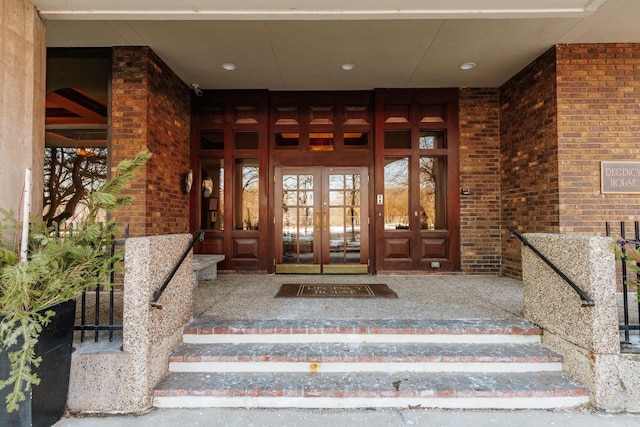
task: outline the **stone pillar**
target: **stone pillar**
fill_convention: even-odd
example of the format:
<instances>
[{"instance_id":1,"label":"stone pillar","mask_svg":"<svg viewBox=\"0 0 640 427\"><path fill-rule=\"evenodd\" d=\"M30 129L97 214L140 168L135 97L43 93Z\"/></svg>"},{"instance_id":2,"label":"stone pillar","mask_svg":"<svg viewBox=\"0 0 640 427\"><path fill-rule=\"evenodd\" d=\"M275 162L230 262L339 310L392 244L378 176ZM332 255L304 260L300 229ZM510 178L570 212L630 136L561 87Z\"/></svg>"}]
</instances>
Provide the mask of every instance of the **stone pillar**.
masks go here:
<instances>
[{"instance_id":1,"label":"stone pillar","mask_svg":"<svg viewBox=\"0 0 640 427\"><path fill-rule=\"evenodd\" d=\"M25 168L31 168L33 177L32 212L39 214L42 210L42 200L44 149L46 44L45 37L45 27L34 6L28 0L1 0L0 5L0 157L3 161L0 170L0 207L18 213L24 180Z\"/></svg>"},{"instance_id":2,"label":"stone pillar","mask_svg":"<svg viewBox=\"0 0 640 427\"><path fill-rule=\"evenodd\" d=\"M125 245L126 272L125 278L122 351L117 343L84 343L73 355L67 404L70 411L84 413L98 412L103 413L115 412L135 413L147 410L152 405L153 389L168 370L168 355L180 343L182 326L189 321L193 312L193 284L195 280L192 254L188 255L167 288L159 302L163 308L151 308L150 303L153 296L191 241L191 234L128 238Z\"/></svg>"},{"instance_id":3,"label":"stone pillar","mask_svg":"<svg viewBox=\"0 0 640 427\"><path fill-rule=\"evenodd\" d=\"M640 393L640 364L636 358L621 355L620 349L616 287L615 263L612 239L590 236L547 234L537 233L524 235L533 245L589 296L595 301L595 306L585 306L576 292L561 278L529 249L523 246L522 250L525 317L543 329L543 343L552 346L564 355L564 369L587 386L591 392L591 402L596 408L609 411L638 411L640 406L638 397Z\"/></svg>"}]
</instances>

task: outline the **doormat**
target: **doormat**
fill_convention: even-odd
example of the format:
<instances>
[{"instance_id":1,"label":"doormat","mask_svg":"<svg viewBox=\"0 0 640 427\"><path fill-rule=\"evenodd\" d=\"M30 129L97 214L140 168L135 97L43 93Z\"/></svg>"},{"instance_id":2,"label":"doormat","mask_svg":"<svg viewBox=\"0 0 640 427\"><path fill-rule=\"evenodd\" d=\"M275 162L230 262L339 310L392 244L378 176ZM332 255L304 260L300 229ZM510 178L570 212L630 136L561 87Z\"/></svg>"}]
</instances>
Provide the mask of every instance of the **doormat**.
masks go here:
<instances>
[{"instance_id":1,"label":"doormat","mask_svg":"<svg viewBox=\"0 0 640 427\"><path fill-rule=\"evenodd\" d=\"M305 298L398 298L397 294L393 291L385 284L330 284L282 284L274 298L300 297Z\"/></svg>"}]
</instances>

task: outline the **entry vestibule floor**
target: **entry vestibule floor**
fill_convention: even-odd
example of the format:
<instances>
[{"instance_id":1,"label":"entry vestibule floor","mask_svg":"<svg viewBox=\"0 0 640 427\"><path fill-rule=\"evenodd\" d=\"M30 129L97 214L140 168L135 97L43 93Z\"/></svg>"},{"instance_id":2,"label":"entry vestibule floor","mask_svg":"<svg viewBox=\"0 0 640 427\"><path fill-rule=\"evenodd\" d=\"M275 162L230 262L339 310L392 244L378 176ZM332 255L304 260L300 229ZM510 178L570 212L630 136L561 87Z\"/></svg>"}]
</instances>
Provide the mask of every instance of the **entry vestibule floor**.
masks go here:
<instances>
[{"instance_id":1,"label":"entry vestibule floor","mask_svg":"<svg viewBox=\"0 0 640 427\"><path fill-rule=\"evenodd\" d=\"M417 319L510 318L523 316L523 302L522 283L518 280L496 276L476 276L454 275L415 276L393 275L378 276L356 275L253 275L219 274L216 281L200 282L196 290L194 309L194 316L212 316L228 319L311 319L316 318L339 319L343 318L366 319ZM282 283L342 284L347 283L385 283L398 294L398 299L273 298Z\"/></svg>"}]
</instances>

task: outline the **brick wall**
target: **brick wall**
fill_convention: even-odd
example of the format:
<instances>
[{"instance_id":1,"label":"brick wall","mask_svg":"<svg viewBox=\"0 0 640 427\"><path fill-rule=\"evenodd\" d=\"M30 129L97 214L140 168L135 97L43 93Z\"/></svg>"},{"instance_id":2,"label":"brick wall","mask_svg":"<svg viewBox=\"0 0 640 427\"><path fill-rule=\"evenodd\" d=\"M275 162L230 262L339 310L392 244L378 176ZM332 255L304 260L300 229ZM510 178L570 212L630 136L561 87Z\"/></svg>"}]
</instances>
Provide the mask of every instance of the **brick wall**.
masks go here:
<instances>
[{"instance_id":1,"label":"brick wall","mask_svg":"<svg viewBox=\"0 0 640 427\"><path fill-rule=\"evenodd\" d=\"M461 89L459 96L459 118L460 134L459 141L460 171L460 188L470 190L471 195L460 195L461 267L465 273L482 274L500 274L501 257L500 238L501 211L500 204L500 125L499 90L494 88L489 89Z\"/></svg>"},{"instance_id":2,"label":"brick wall","mask_svg":"<svg viewBox=\"0 0 640 427\"><path fill-rule=\"evenodd\" d=\"M552 48L520 72L501 87L500 92L501 126L500 137L502 219L502 275L519 277L521 273L520 253L521 249L519 241L508 239L508 228L514 227L521 231L530 232L559 232L558 154L557 139L556 64L556 49Z\"/></svg>"},{"instance_id":3,"label":"brick wall","mask_svg":"<svg viewBox=\"0 0 640 427\"><path fill-rule=\"evenodd\" d=\"M558 45L557 50L558 135L559 154L560 232L570 232L603 234L605 221L640 220L640 195L600 194L600 161L640 161L640 44L578 44L573 45Z\"/></svg>"},{"instance_id":4,"label":"brick wall","mask_svg":"<svg viewBox=\"0 0 640 427\"><path fill-rule=\"evenodd\" d=\"M161 59L147 47L116 47L113 53L112 76L111 141L111 160L113 168L123 159L134 157L140 150L149 149L154 155L139 176L130 184L127 193L135 197L133 203L115 214L115 218L130 223L132 237L137 236L189 232L188 217L189 197L181 192L181 175L189 169L189 127L190 120L189 89Z\"/></svg>"}]
</instances>

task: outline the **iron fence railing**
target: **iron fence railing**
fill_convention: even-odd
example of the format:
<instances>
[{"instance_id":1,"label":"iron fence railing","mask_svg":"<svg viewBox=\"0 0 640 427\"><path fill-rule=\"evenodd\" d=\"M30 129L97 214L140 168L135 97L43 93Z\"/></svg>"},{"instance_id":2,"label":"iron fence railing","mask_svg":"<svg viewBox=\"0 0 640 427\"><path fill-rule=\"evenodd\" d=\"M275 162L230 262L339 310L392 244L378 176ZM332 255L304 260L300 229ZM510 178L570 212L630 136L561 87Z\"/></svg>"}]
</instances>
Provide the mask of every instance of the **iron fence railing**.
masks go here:
<instances>
[{"instance_id":1,"label":"iron fence railing","mask_svg":"<svg viewBox=\"0 0 640 427\"><path fill-rule=\"evenodd\" d=\"M633 221L631 224L632 231L629 232L625 221L615 223L611 222L606 222L606 236L614 238L619 251L619 276L621 281L622 299L622 322L619 327L623 335L622 342L626 344L631 344L631 331L638 331L637 341L640 341L640 301L637 296L639 284L640 274L637 270L633 271L638 265L637 261L629 256L629 251L637 251L640 247L640 221ZM632 310L633 304L629 299L630 295L634 291L636 292L635 303L637 306L637 310ZM612 229L617 223L618 229L614 231Z\"/></svg>"},{"instance_id":2,"label":"iron fence railing","mask_svg":"<svg viewBox=\"0 0 640 427\"><path fill-rule=\"evenodd\" d=\"M76 314L76 321L73 329L80 332L80 338L81 342L85 341L87 332L93 331L93 337L95 342L99 342L101 331L108 332L108 338L111 343L114 339L114 332L123 330L122 319L122 306L121 289L116 290L117 285L123 283L117 283L121 278L117 277L115 271L110 274L109 281L109 286L99 287L97 289L85 290L80 297L79 306L79 313ZM129 224L124 228L124 238L114 240L110 248L106 249L113 255L118 247L124 246L125 239L129 237ZM64 238L64 234L73 234L73 227L71 226L62 233L56 224L54 224L54 233L56 238Z\"/></svg>"}]
</instances>

